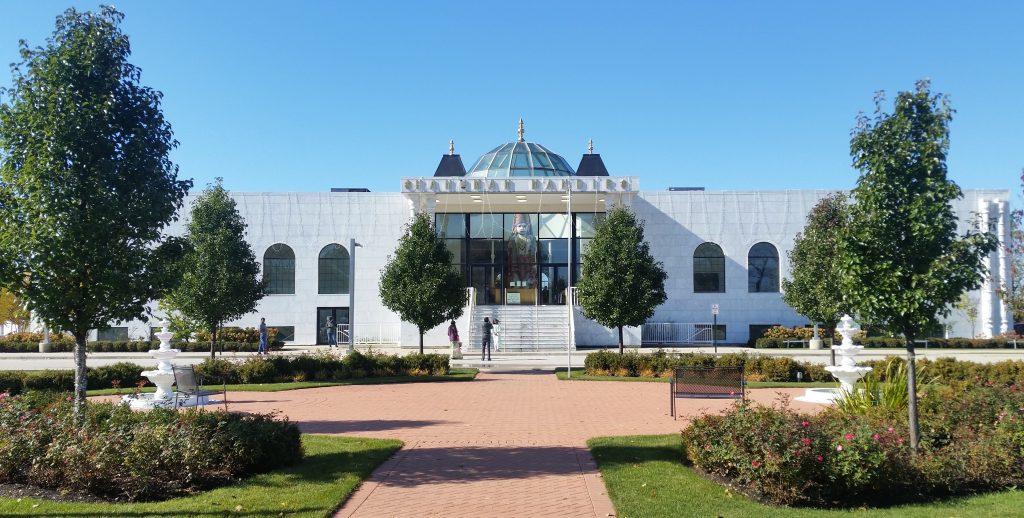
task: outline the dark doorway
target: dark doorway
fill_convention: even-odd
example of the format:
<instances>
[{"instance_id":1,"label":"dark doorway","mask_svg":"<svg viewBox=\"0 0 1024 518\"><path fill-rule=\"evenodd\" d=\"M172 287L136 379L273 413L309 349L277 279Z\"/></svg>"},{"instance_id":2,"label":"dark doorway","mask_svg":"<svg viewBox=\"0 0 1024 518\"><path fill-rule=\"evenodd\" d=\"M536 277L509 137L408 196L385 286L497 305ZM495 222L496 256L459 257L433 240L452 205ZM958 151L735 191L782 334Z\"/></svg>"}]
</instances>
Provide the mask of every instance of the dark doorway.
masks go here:
<instances>
[{"instance_id":1,"label":"dark doorway","mask_svg":"<svg viewBox=\"0 0 1024 518\"><path fill-rule=\"evenodd\" d=\"M316 343L319 345L324 345L328 344L327 333L327 321L329 317L333 318L335 325L347 325L349 322L349 315L348 308L344 307L331 307L327 308L318 308L317 313L317 339ZM347 337L341 328L337 330L337 344L348 343Z\"/></svg>"}]
</instances>

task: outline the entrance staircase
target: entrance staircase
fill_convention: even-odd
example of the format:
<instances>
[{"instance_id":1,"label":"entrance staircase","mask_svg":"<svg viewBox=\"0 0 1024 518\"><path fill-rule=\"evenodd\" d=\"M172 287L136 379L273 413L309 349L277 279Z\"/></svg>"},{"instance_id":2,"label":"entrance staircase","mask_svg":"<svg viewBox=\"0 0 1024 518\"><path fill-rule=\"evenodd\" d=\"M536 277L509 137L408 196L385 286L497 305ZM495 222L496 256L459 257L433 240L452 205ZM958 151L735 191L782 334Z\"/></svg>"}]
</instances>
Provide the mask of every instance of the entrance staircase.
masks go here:
<instances>
[{"instance_id":1,"label":"entrance staircase","mask_svg":"<svg viewBox=\"0 0 1024 518\"><path fill-rule=\"evenodd\" d=\"M569 327L568 307L564 306L483 306L473 305L471 311L471 324L468 337L468 342L464 341L463 350L474 351L479 355L482 334L483 318L488 316L492 321L496 318L500 320L500 336L492 342L492 354L507 352L565 351L567 346Z\"/></svg>"}]
</instances>

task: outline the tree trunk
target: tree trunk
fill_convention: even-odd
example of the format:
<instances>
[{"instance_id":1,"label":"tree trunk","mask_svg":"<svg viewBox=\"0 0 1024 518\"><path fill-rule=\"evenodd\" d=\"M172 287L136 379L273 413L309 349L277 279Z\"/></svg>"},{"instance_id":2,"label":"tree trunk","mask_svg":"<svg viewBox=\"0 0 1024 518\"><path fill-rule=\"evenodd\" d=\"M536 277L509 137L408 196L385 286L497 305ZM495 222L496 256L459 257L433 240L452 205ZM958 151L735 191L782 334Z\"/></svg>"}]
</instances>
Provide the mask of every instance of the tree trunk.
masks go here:
<instances>
[{"instance_id":1,"label":"tree trunk","mask_svg":"<svg viewBox=\"0 0 1024 518\"><path fill-rule=\"evenodd\" d=\"M424 353L424 330L421 328L419 328L419 354L423 355Z\"/></svg>"},{"instance_id":2,"label":"tree trunk","mask_svg":"<svg viewBox=\"0 0 1024 518\"><path fill-rule=\"evenodd\" d=\"M213 360L215 359L215 346L217 339L217 334L218 326L215 325L211 330L210 355L210 359Z\"/></svg>"},{"instance_id":3,"label":"tree trunk","mask_svg":"<svg viewBox=\"0 0 1024 518\"><path fill-rule=\"evenodd\" d=\"M919 445L919 430L917 404L916 383L916 372L914 342L914 335L910 334L905 334L907 342L906 346L907 352L907 379L908 401L909 422L910 444L912 451L916 453Z\"/></svg>"},{"instance_id":4,"label":"tree trunk","mask_svg":"<svg viewBox=\"0 0 1024 518\"><path fill-rule=\"evenodd\" d=\"M619 351L620 355L625 353L624 352L624 351L623 328L624 327L620 325L619 327L618 325L618 337Z\"/></svg>"},{"instance_id":5,"label":"tree trunk","mask_svg":"<svg viewBox=\"0 0 1024 518\"><path fill-rule=\"evenodd\" d=\"M86 355L86 343L87 331L76 331L74 334L75 340L74 359L75 371L74 390L75 394L74 405L74 412L76 421L80 425L84 424L87 386Z\"/></svg>"}]
</instances>

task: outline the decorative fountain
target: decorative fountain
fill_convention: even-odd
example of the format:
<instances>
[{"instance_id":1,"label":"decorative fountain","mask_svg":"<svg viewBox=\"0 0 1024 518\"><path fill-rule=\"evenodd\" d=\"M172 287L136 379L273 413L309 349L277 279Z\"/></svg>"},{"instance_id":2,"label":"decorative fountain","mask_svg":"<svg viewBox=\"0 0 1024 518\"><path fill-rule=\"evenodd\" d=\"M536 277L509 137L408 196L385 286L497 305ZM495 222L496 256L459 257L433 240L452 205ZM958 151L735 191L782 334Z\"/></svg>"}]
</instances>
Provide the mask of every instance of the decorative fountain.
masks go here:
<instances>
[{"instance_id":1,"label":"decorative fountain","mask_svg":"<svg viewBox=\"0 0 1024 518\"><path fill-rule=\"evenodd\" d=\"M844 393L853 393L856 381L872 370L870 367L857 366L855 358L863 348L863 346L854 345L852 337L860 329L849 315L845 315L840 319L841 325L835 329L843 337L841 345L832 347L840 357L839 365L825 367L840 383L840 388L818 388L806 389L804 396L794 398L799 401L826 404L831 404Z\"/></svg>"},{"instance_id":2,"label":"decorative fountain","mask_svg":"<svg viewBox=\"0 0 1024 518\"><path fill-rule=\"evenodd\" d=\"M170 343L173 333L168 330L169 322L165 321L160 322L163 331L154 335L161 341L158 349L148 351L150 355L158 361L158 366L156 370L143 371L141 374L146 377L157 386L156 392L151 394L134 394L122 396L122 401L130 405L132 409L141 410L159 407L166 408L174 408L176 396L170 387L176 382L171 361L179 354L181 350L171 348Z\"/></svg>"}]
</instances>

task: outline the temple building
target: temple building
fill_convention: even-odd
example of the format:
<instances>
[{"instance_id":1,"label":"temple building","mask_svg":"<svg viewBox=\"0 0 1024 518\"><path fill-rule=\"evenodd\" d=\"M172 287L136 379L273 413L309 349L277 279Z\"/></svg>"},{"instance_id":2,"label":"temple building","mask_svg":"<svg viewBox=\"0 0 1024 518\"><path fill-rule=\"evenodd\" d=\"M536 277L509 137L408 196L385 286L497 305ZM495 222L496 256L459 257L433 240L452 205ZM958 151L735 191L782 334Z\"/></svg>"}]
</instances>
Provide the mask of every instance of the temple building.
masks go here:
<instances>
[{"instance_id":1,"label":"temple building","mask_svg":"<svg viewBox=\"0 0 1024 518\"><path fill-rule=\"evenodd\" d=\"M380 193L348 188L318 193L231 193L248 225L247 239L262 263L268 292L255 313L229 325L252 327L263 317L287 340L302 344L325 343L327 317L344 326L339 341L353 335L357 344L412 347L418 345L418 331L382 305L378 293L379 275L411 216L418 211L430 214L464 278L471 299L458 324L467 347L479 348L480 323L484 316L500 319L499 350L560 350L617 343L617 334L585 318L574 302L574 286L580 275L582 257L603 214L617 203L628 206L645 223L646 239L667 272L667 299L646 325L626 330L627 344L650 346L703 343L745 344L770 325L801 326L809 322L782 301L780 281L790 274L787 255L811 208L832 190L706 191L701 188L673 188L662 191L641 191L641 177L610 172L591 144L574 169L564 157L538 143L526 142L521 120L518 138L482 154L467 171L452 142L432 173L398 179L399 192ZM956 310L947 320L948 335L989 337L1013 329L1009 310L997 294L1009 277L1009 263L1002 248L985 259L990 274L981 289L970 294L981 315L974 324ZM1008 190L965 188L963 198L953 202L964 232L976 217L993 222L1001 240L1009 230ZM425 335L426 346L447 346L444 324ZM148 327L138 323L103 333L132 336L148 334ZM185 213L170 233L182 234L189 215ZM712 328L712 305L718 306L717 327Z\"/></svg>"}]
</instances>

